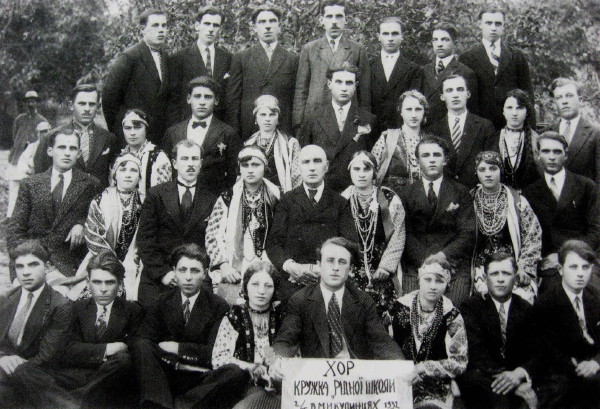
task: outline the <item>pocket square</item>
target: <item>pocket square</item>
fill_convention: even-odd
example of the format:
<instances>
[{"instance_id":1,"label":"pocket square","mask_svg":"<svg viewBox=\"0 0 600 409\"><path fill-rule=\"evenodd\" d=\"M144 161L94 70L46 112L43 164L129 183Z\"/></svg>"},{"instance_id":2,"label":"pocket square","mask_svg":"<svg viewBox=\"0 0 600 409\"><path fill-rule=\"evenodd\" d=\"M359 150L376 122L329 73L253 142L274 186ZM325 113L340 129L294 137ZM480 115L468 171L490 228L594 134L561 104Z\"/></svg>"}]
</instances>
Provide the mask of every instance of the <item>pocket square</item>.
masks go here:
<instances>
[{"instance_id":1,"label":"pocket square","mask_svg":"<svg viewBox=\"0 0 600 409\"><path fill-rule=\"evenodd\" d=\"M231 76L230 75L228 72L224 74L223 79L227 79Z\"/></svg>"},{"instance_id":2,"label":"pocket square","mask_svg":"<svg viewBox=\"0 0 600 409\"><path fill-rule=\"evenodd\" d=\"M109 153L110 152L110 148L106 148L101 154L101 155L105 155Z\"/></svg>"},{"instance_id":3,"label":"pocket square","mask_svg":"<svg viewBox=\"0 0 600 409\"><path fill-rule=\"evenodd\" d=\"M457 210L460 206L461 205L457 204L451 202L445 211L450 212Z\"/></svg>"}]
</instances>

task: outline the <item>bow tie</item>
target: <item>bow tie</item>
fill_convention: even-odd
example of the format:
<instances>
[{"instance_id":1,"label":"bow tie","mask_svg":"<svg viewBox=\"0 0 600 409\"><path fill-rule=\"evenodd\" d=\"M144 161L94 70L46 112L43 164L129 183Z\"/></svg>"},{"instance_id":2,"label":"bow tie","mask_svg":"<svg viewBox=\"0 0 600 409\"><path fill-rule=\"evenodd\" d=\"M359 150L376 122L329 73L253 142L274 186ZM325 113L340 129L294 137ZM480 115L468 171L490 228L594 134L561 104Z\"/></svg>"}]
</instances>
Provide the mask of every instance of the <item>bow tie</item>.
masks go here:
<instances>
[{"instance_id":1,"label":"bow tie","mask_svg":"<svg viewBox=\"0 0 600 409\"><path fill-rule=\"evenodd\" d=\"M198 127L199 126L203 127L201 128L206 128L207 126L207 122L205 121L196 121L192 122L192 128L194 129Z\"/></svg>"}]
</instances>

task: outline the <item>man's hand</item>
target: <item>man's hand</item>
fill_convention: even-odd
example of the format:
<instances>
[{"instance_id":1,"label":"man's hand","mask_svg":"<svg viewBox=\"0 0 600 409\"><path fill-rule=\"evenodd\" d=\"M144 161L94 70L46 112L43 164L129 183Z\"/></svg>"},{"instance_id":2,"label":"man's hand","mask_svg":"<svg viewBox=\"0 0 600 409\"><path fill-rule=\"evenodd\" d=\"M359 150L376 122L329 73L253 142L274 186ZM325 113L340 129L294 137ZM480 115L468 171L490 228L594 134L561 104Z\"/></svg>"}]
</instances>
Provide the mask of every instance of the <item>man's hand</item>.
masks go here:
<instances>
[{"instance_id":1,"label":"man's hand","mask_svg":"<svg viewBox=\"0 0 600 409\"><path fill-rule=\"evenodd\" d=\"M221 282L228 283L239 283L241 279L241 274L233 268L227 262L221 264L219 268L221 273Z\"/></svg>"},{"instance_id":2,"label":"man's hand","mask_svg":"<svg viewBox=\"0 0 600 409\"><path fill-rule=\"evenodd\" d=\"M425 369L422 363L417 363L414 367L412 374L412 380L411 380L413 385L418 382L422 380L425 372Z\"/></svg>"},{"instance_id":3,"label":"man's hand","mask_svg":"<svg viewBox=\"0 0 600 409\"><path fill-rule=\"evenodd\" d=\"M126 344L122 342L115 342L113 343L108 343L106 346L106 356L109 357L116 354L120 352L127 352L128 348Z\"/></svg>"},{"instance_id":4,"label":"man's hand","mask_svg":"<svg viewBox=\"0 0 600 409\"><path fill-rule=\"evenodd\" d=\"M320 278L320 266L313 264L299 264L302 272L302 276L299 282L305 285L314 284L318 282Z\"/></svg>"},{"instance_id":5,"label":"man's hand","mask_svg":"<svg viewBox=\"0 0 600 409\"><path fill-rule=\"evenodd\" d=\"M597 373L600 368L600 364L592 359L587 361L582 361L576 366L575 371L577 375L581 377L588 378L593 376Z\"/></svg>"},{"instance_id":6,"label":"man's hand","mask_svg":"<svg viewBox=\"0 0 600 409\"><path fill-rule=\"evenodd\" d=\"M521 371L513 370L515 371L505 371L501 373L494 376L495 380L491 383L492 391L497 394L505 395L510 392L515 388L521 383L523 379Z\"/></svg>"},{"instance_id":7,"label":"man's hand","mask_svg":"<svg viewBox=\"0 0 600 409\"><path fill-rule=\"evenodd\" d=\"M174 287L177 286L177 282L175 277L175 273L174 271L170 271L162 277L161 281L163 285L168 286Z\"/></svg>"},{"instance_id":8,"label":"man's hand","mask_svg":"<svg viewBox=\"0 0 600 409\"><path fill-rule=\"evenodd\" d=\"M8 355L0 358L0 369L8 375L12 375L18 366L28 361L17 355Z\"/></svg>"},{"instance_id":9,"label":"man's hand","mask_svg":"<svg viewBox=\"0 0 600 409\"><path fill-rule=\"evenodd\" d=\"M280 357L276 357L272 364L269 367L268 373L272 380L277 381L282 381L284 377L284 374L282 370L282 358Z\"/></svg>"},{"instance_id":10,"label":"man's hand","mask_svg":"<svg viewBox=\"0 0 600 409\"><path fill-rule=\"evenodd\" d=\"M284 271L288 273L292 279L296 282L300 282L303 272L302 265L292 260L290 260L285 262L284 265Z\"/></svg>"},{"instance_id":11,"label":"man's hand","mask_svg":"<svg viewBox=\"0 0 600 409\"><path fill-rule=\"evenodd\" d=\"M158 346L164 351L171 354L178 355L179 346L178 342L170 341L159 342Z\"/></svg>"},{"instance_id":12,"label":"man's hand","mask_svg":"<svg viewBox=\"0 0 600 409\"><path fill-rule=\"evenodd\" d=\"M387 270L380 268L378 268L375 273L372 277L373 280L381 280L379 281L386 280L390 275L390 274Z\"/></svg>"},{"instance_id":13,"label":"man's hand","mask_svg":"<svg viewBox=\"0 0 600 409\"><path fill-rule=\"evenodd\" d=\"M70 242L70 249L73 250L84 243L84 226L80 224L77 224L72 227L64 242Z\"/></svg>"}]
</instances>

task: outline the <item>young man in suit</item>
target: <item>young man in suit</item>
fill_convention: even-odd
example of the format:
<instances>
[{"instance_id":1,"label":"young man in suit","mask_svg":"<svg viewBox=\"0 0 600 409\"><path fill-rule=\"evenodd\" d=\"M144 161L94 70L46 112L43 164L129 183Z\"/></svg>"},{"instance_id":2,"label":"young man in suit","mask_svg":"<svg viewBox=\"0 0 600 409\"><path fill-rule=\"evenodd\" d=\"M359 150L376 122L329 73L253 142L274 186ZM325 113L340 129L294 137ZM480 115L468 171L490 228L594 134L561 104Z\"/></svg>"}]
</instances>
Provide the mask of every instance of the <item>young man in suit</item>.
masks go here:
<instances>
[{"instance_id":1,"label":"young man in suit","mask_svg":"<svg viewBox=\"0 0 600 409\"><path fill-rule=\"evenodd\" d=\"M461 75L466 80L470 95L467 103L467 107L470 112L477 114L478 104L478 97L477 78L474 72L467 66L458 61L458 57L455 53L455 42L458 36L458 31L451 23L441 22L436 25L432 32L431 38L435 59L430 63L422 67L424 75L423 86L423 92L429 103L429 111L427 117L428 123L434 123L444 117L448 111L445 103L441 97L443 94L442 84L444 79L450 75L455 74Z\"/></svg>"},{"instance_id":2,"label":"young man in suit","mask_svg":"<svg viewBox=\"0 0 600 409\"><path fill-rule=\"evenodd\" d=\"M198 184L198 176L202 167L201 149L196 143L186 139L175 144L173 166L177 173L177 179L153 187L148 192L141 211L137 237L140 256L144 266L138 290L138 301L146 308L154 302L158 296L169 288L176 286L175 274L169 261L169 257L174 248L184 243L195 243L204 248L207 221L217 197L210 191Z\"/></svg>"},{"instance_id":3,"label":"young man in suit","mask_svg":"<svg viewBox=\"0 0 600 409\"><path fill-rule=\"evenodd\" d=\"M524 54L519 50L505 44L502 39L505 26L505 13L503 9L487 7L479 13L479 24L482 34L482 39L481 43L468 50L459 57L461 62L473 70L477 76L479 108L477 110L478 115L492 121L497 130L503 128L506 122L503 114L503 108L507 93L513 89L522 89L530 95L530 100L534 101L533 87L528 63Z\"/></svg>"},{"instance_id":4,"label":"young man in suit","mask_svg":"<svg viewBox=\"0 0 600 409\"><path fill-rule=\"evenodd\" d=\"M174 125L167 130L163 140L163 148L171 155L177 142L187 139L201 147L202 161L203 165L198 178L199 185L210 190L217 196L223 191L232 187L235 182L237 174L237 155L243 144L234 129L214 116L214 109L220 102L217 95L221 95L221 90L217 81L211 77L203 76L191 80L188 84L187 101L192 111L191 117Z\"/></svg>"},{"instance_id":5,"label":"young man in suit","mask_svg":"<svg viewBox=\"0 0 600 409\"><path fill-rule=\"evenodd\" d=\"M560 278L558 274L558 250L565 241L571 239L579 239L585 241L594 249L600 246L600 199L598 187L589 179L571 172L564 167L569 153L568 145L563 136L556 132L548 131L540 135L537 142L537 159L544 171L543 177L525 188L523 194L529 202L539 221L542 228L542 260L539 266L539 275L543 278L541 289L545 289L549 283L557 283Z\"/></svg>"},{"instance_id":6,"label":"young man in suit","mask_svg":"<svg viewBox=\"0 0 600 409\"><path fill-rule=\"evenodd\" d=\"M376 119L374 115L357 105L353 98L359 83L359 75L357 67L345 62L341 65L330 68L327 72L327 85L331 92L331 100L324 104L318 109L307 115L299 140L302 146L313 144L320 146L325 150L329 163L329 167L326 180L330 188L340 192L347 188L352 182L349 174L348 167L353 154L358 151L370 149L374 143L374 131Z\"/></svg>"},{"instance_id":7,"label":"young man in suit","mask_svg":"<svg viewBox=\"0 0 600 409\"><path fill-rule=\"evenodd\" d=\"M209 261L205 251L196 244L184 244L174 249L171 257L174 285L173 290L163 294L149 307L132 346L132 351L141 393L140 407L145 408L174 408L174 397L185 394L181 399L197 407L220 409L230 407L239 397L230 390L243 390L248 376L234 364L226 365L214 371L210 371L213 345L222 319L229 309L227 303L202 285L207 273Z\"/></svg>"},{"instance_id":8,"label":"young man in suit","mask_svg":"<svg viewBox=\"0 0 600 409\"><path fill-rule=\"evenodd\" d=\"M420 167L422 177L405 188L400 194L406 213L406 242L402 260L404 268L402 287L405 293L418 289L418 268L425 262L434 262L443 261L453 266L452 277L446 295L456 306L469 296L471 282L470 262L475 243L476 224L472 199L467 188L451 178L444 176L444 170L449 149L445 140L434 136L423 137L417 145L416 152Z\"/></svg>"},{"instance_id":9,"label":"young man in suit","mask_svg":"<svg viewBox=\"0 0 600 409\"><path fill-rule=\"evenodd\" d=\"M534 317L541 346L544 378L541 383L540 393L541 407L552 409L588 409L597 408L600 401L600 297L597 292L591 289L588 285L597 257L588 244L578 240L567 240L558 251L559 266L562 282L546 293L541 294L534 308Z\"/></svg>"},{"instance_id":10,"label":"young man in suit","mask_svg":"<svg viewBox=\"0 0 600 409\"><path fill-rule=\"evenodd\" d=\"M401 55L400 48L403 38L402 32L403 28L400 18L396 17L387 17L380 21L378 39L382 50L370 61L371 71L371 94L372 112L377 113L379 120L379 129L383 130L400 127L399 114L396 109L400 95L406 91L415 89L421 91L423 83L423 71L419 66Z\"/></svg>"},{"instance_id":11,"label":"young man in suit","mask_svg":"<svg viewBox=\"0 0 600 409\"><path fill-rule=\"evenodd\" d=\"M600 128L580 115L581 98L578 84L573 80L562 78L557 78L552 82L550 89L555 101L560 119L548 129L560 133L568 143L569 153L565 166L570 171L594 180L596 184L600 183Z\"/></svg>"},{"instance_id":12,"label":"young man in suit","mask_svg":"<svg viewBox=\"0 0 600 409\"><path fill-rule=\"evenodd\" d=\"M10 251L27 239L38 239L50 251L50 260L54 268L49 274L49 284L55 286L71 286L83 279L75 274L87 251L84 238L84 226L90 202L102 189L96 178L76 168L75 165L80 155L80 139L71 128L65 128L49 136L47 154L52 158L52 167L41 173L30 176L22 181L13 215L8 228L7 245Z\"/></svg>"},{"instance_id":13,"label":"young man in suit","mask_svg":"<svg viewBox=\"0 0 600 409\"><path fill-rule=\"evenodd\" d=\"M466 79L462 75L453 74L442 80L442 93L441 100L445 102L447 109L447 114L441 119L427 127L427 131L446 140L451 149L446 169L447 175L469 188L473 188L478 182L477 176L474 170L476 166L476 157L479 152L486 150L498 150L497 134L492 123L488 120L468 112L467 103L470 97L470 93Z\"/></svg>"},{"instance_id":14,"label":"young man in suit","mask_svg":"<svg viewBox=\"0 0 600 409\"><path fill-rule=\"evenodd\" d=\"M305 119L312 111L330 100L330 93L326 85L326 73L329 68L347 62L359 68L362 78L356 100L360 106L369 111L371 107L370 65L365 47L348 39L342 34L346 23L346 9L344 0L327 0L320 3L321 23L326 31L324 37L305 44L300 53L294 98L293 119L293 125L295 129L299 129Z\"/></svg>"},{"instance_id":15,"label":"young man in suit","mask_svg":"<svg viewBox=\"0 0 600 409\"><path fill-rule=\"evenodd\" d=\"M166 45L168 29L167 16L165 12L154 9L148 9L141 14L139 20L142 41L124 51L117 59L111 67L105 80L102 92L104 114L109 130L120 138L121 144L124 144L121 122L124 114L128 109L137 108L144 110L152 119L152 125L149 130L148 139L155 144L159 144L165 130L166 118L166 108L168 104L169 81L168 64L168 56L163 49Z\"/></svg>"},{"instance_id":16,"label":"young man in suit","mask_svg":"<svg viewBox=\"0 0 600 409\"><path fill-rule=\"evenodd\" d=\"M253 112L254 102L259 96L267 94L275 96L279 101L281 109L278 128L287 134L292 134L292 109L298 59L297 55L285 49L282 45L278 44L278 36L280 32L281 11L271 5L263 5L254 10L252 16L253 29L258 39L258 44L234 54L231 65L227 94L227 105L229 122L239 133L244 142L258 129Z\"/></svg>"},{"instance_id":17,"label":"young man in suit","mask_svg":"<svg viewBox=\"0 0 600 409\"><path fill-rule=\"evenodd\" d=\"M357 239L350 209L347 201L324 182L328 164L325 152L320 146L309 145L300 150L299 161L303 182L302 186L286 193L276 207L273 222L267 238L265 247L270 260L283 276L279 286L279 300L285 301L296 291L306 285L317 283L319 275L316 250L325 239L335 236L343 236L352 240Z\"/></svg>"},{"instance_id":18,"label":"young man in suit","mask_svg":"<svg viewBox=\"0 0 600 409\"><path fill-rule=\"evenodd\" d=\"M469 363L466 371L458 380L463 400L468 408L510 409L522 407L523 399L532 407L537 407L537 397L532 387L532 379L538 366L532 305L512 292L517 280L517 265L514 257L507 253L499 252L490 255L484 265L488 294L472 296L461 305L460 310L465 322L469 346Z\"/></svg>"},{"instance_id":19,"label":"young man in suit","mask_svg":"<svg viewBox=\"0 0 600 409\"><path fill-rule=\"evenodd\" d=\"M98 180L103 188L109 186L109 171L114 159L118 154L118 143L114 135L94 123L100 101L100 97L97 87L93 84L79 84L72 91L69 106L72 113L72 120L65 125L57 128L49 133L49 136L58 133L75 133L80 141L81 154L76 161L76 167L93 176ZM34 173L41 173L47 170L52 164L52 158L47 154L50 137L40 140L33 159Z\"/></svg>"},{"instance_id":20,"label":"young man in suit","mask_svg":"<svg viewBox=\"0 0 600 409\"><path fill-rule=\"evenodd\" d=\"M12 251L18 281L20 285L5 295L0 296L0 401L4 407L21 407L35 402L28 402L28 396L22 393L22 377L28 374L27 365L48 366L55 364L68 339L71 326L71 310L66 299L46 285L46 275L50 260L50 253L36 240L28 240L15 247ZM51 402L44 402L50 407L54 407Z\"/></svg>"},{"instance_id":21,"label":"young man in suit","mask_svg":"<svg viewBox=\"0 0 600 409\"><path fill-rule=\"evenodd\" d=\"M218 82L221 90L225 90L228 81L231 58L231 53L225 49L216 45L219 39L223 22L223 11L213 6L206 6L200 10L194 23L194 29L197 35L197 41L188 47L180 50L169 58L169 68L171 88L169 95L168 120L169 126L189 118L191 111L189 106L186 102L187 85L190 80L202 76L210 76ZM225 122L226 114L225 99L223 95L216 96L222 103L215 107L215 116Z\"/></svg>"}]
</instances>

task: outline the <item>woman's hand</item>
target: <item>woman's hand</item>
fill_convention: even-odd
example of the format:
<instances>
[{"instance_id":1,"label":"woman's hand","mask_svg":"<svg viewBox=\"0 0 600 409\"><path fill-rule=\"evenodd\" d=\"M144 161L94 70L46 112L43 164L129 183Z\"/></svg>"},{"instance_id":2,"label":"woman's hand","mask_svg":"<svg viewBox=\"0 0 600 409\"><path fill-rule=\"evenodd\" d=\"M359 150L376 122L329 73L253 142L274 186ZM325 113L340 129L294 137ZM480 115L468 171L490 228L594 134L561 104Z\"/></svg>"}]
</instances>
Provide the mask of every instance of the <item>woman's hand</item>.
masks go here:
<instances>
[{"instance_id":1,"label":"woman's hand","mask_svg":"<svg viewBox=\"0 0 600 409\"><path fill-rule=\"evenodd\" d=\"M378 268L372 278L374 280L378 280L382 281L387 279L390 275L390 274L388 271L381 268Z\"/></svg>"}]
</instances>

